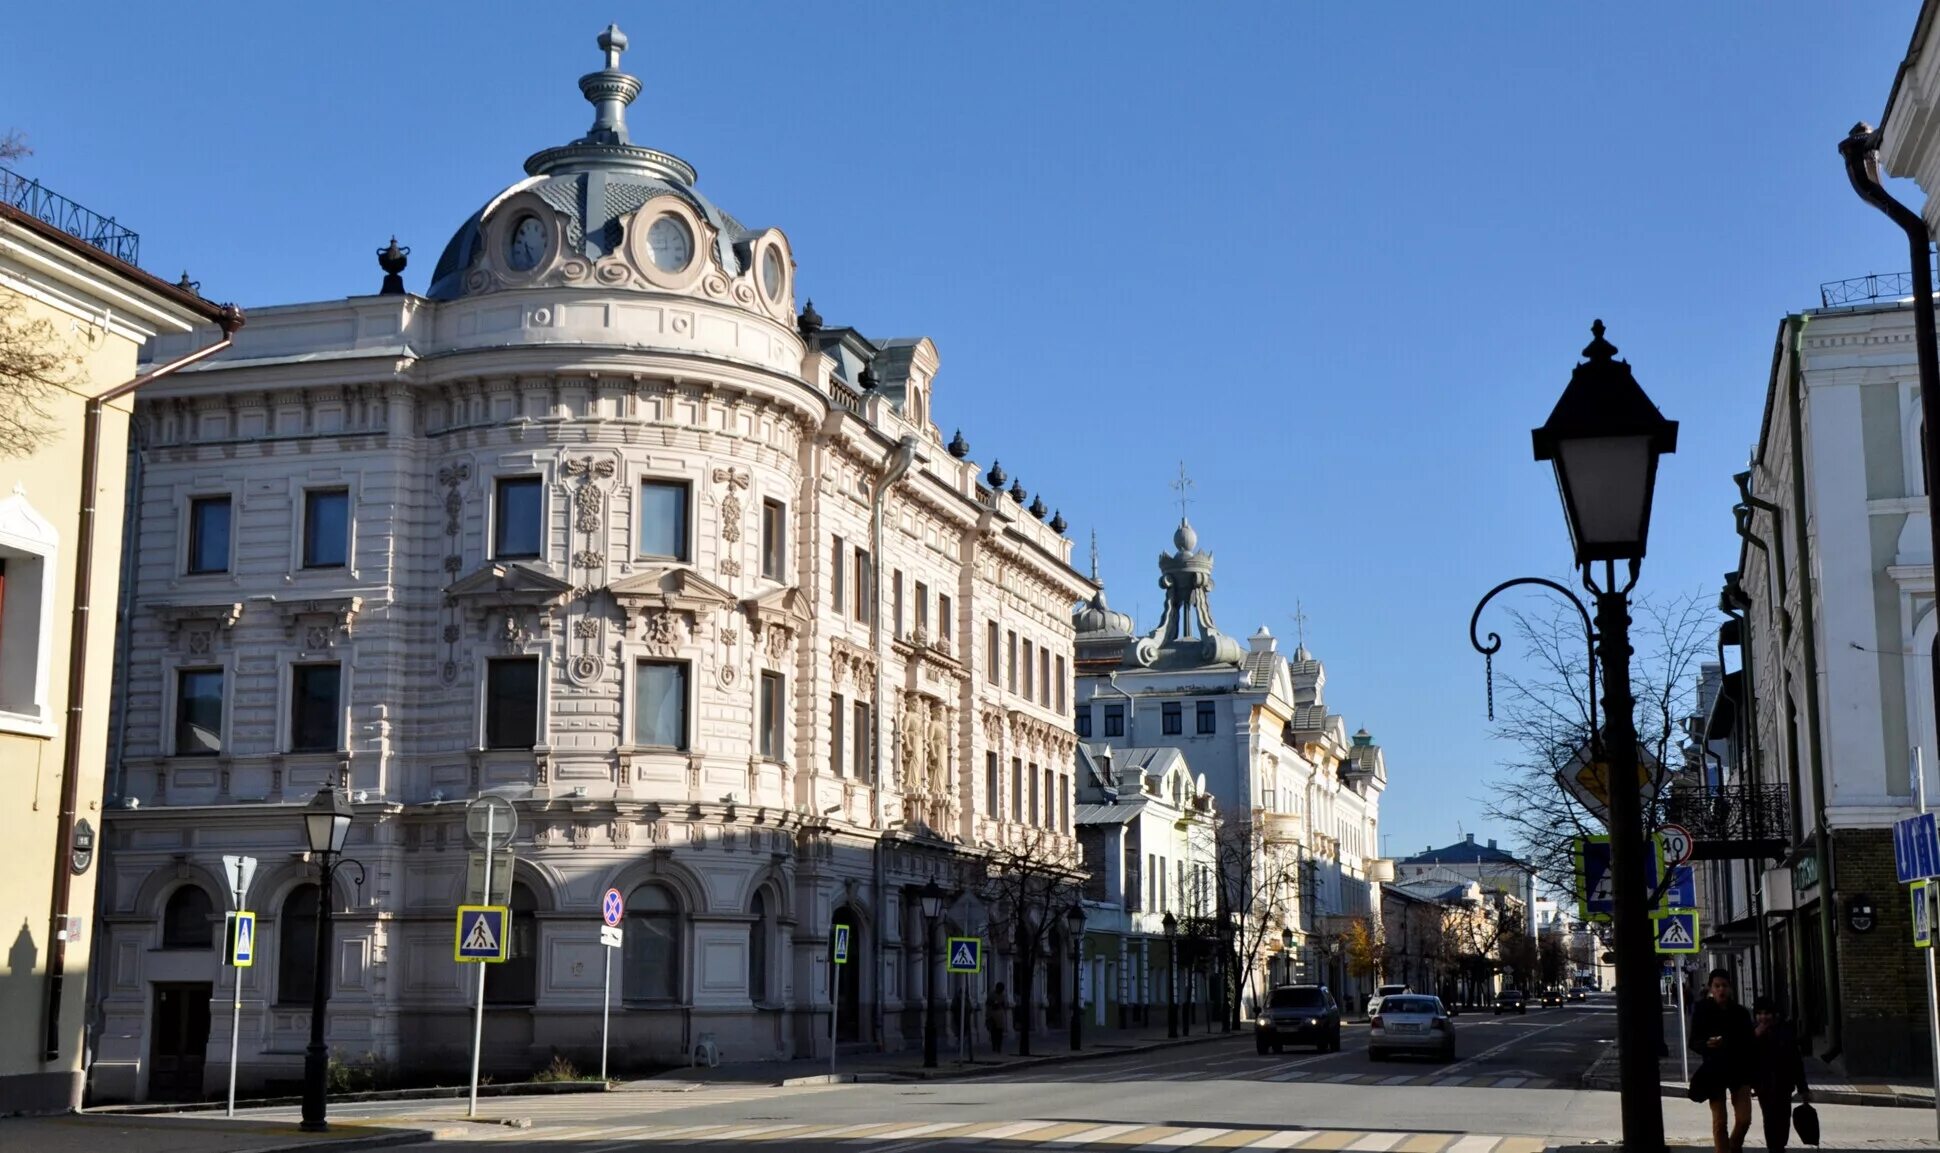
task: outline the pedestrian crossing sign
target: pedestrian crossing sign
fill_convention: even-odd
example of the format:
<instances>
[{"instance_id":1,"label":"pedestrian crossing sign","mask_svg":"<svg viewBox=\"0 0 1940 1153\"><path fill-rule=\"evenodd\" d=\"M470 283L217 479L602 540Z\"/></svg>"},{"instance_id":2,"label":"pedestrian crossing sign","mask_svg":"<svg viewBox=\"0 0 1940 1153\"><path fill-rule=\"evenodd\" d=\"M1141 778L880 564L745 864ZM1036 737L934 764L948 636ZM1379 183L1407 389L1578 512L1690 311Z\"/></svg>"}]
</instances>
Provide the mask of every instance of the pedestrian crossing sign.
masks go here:
<instances>
[{"instance_id":1,"label":"pedestrian crossing sign","mask_svg":"<svg viewBox=\"0 0 1940 1153\"><path fill-rule=\"evenodd\" d=\"M1655 917L1656 952L1660 954L1693 954L1700 951L1698 944L1698 914L1694 911L1661 914Z\"/></svg>"},{"instance_id":2,"label":"pedestrian crossing sign","mask_svg":"<svg viewBox=\"0 0 1940 1153\"><path fill-rule=\"evenodd\" d=\"M981 938L969 937L952 937L947 939L948 951L948 961L947 972L954 974L973 974L981 971L982 943Z\"/></svg>"},{"instance_id":3,"label":"pedestrian crossing sign","mask_svg":"<svg viewBox=\"0 0 1940 1153\"><path fill-rule=\"evenodd\" d=\"M503 906L462 905L458 906L454 955L456 961L496 963L507 960L509 941L507 931L510 910Z\"/></svg>"},{"instance_id":4,"label":"pedestrian crossing sign","mask_svg":"<svg viewBox=\"0 0 1940 1153\"><path fill-rule=\"evenodd\" d=\"M1913 942L1916 948L1930 948L1932 944L1932 927L1929 889L1933 886L1928 879L1920 879L1909 884L1913 922Z\"/></svg>"},{"instance_id":5,"label":"pedestrian crossing sign","mask_svg":"<svg viewBox=\"0 0 1940 1153\"><path fill-rule=\"evenodd\" d=\"M837 924L833 926L832 960L835 965L844 965L848 963L850 947L850 926L846 924Z\"/></svg>"},{"instance_id":6,"label":"pedestrian crossing sign","mask_svg":"<svg viewBox=\"0 0 1940 1153\"><path fill-rule=\"evenodd\" d=\"M256 927L256 913L244 911L229 914L227 945L225 963L233 968L253 967L254 942Z\"/></svg>"}]
</instances>

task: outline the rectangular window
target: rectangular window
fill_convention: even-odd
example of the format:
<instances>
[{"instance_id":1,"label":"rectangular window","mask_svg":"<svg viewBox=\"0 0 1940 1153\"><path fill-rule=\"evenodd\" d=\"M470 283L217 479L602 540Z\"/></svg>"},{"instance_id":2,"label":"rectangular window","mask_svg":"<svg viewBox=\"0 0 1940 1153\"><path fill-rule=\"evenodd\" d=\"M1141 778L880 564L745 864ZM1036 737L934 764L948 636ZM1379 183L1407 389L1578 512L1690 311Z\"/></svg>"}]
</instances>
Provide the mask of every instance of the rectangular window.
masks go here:
<instances>
[{"instance_id":1,"label":"rectangular window","mask_svg":"<svg viewBox=\"0 0 1940 1153\"><path fill-rule=\"evenodd\" d=\"M900 640L904 635L904 573L898 569L893 572L892 612L892 635Z\"/></svg>"},{"instance_id":2,"label":"rectangular window","mask_svg":"<svg viewBox=\"0 0 1940 1153\"><path fill-rule=\"evenodd\" d=\"M1215 703L1211 701L1198 701L1196 708L1196 722L1198 734L1211 734L1216 732L1216 724Z\"/></svg>"},{"instance_id":3,"label":"rectangular window","mask_svg":"<svg viewBox=\"0 0 1940 1153\"><path fill-rule=\"evenodd\" d=\"M760 676L759 715L759 751L761 756L772 761L784 760L784 744L785 682L781 674L764 671Z\"/></svg>"},{"instance_id":4,"label":"rectangular window","mask_svg":"<svg viewBox=\"0 0 1940 1153\"><path fill-rule=\"evenodd\" d=\"M1017 690L1018 678L1017 660L1018 654L1018 637L1014 631L1007 631L1007 689L1014 694Z\"/></svg>"},{"instance_id":5,"label":"rectangular window","mask_svg":"<svg viewBox=\"0 0 1940 1153\"><path fill-rule=\"evenodd\" d=\"M873 741L871 710L868 702L857 702L854 706L853 761L855 778L870 783L870 765Z\"/></svg>"},{"instance_id":6,"label":"rectangular window","mask_svg":"<svg viewBox=\"0 0 1940 1153\"><path fill-rule=\"evenodd\" d=\"M174 756L206 756L219 754L221 750L224 674L221 669L186 669L178 671Z\"/></svg>"},{"instance_id":7,"label":"rectangular window","mask_svg":"<svg viewBox=\"0 0 1940 1153\"><path fill-rule=\"evenodd\" d=\"M688 746L688 665L684 662L643 660L637 663L634 693L634 745L684 751Z\"/></svg>"},{"instance_id":8,"label":"rectangular window","mask_svg":"<svg viewBox=\"0 0 1940 1153\"><path fill-rule=\"evenodd\" d=\"M349 553L349 495L347 489L305 491L302 565L306 568L346 567Z\"/></svg>"},{"instance_id":9,"label":"rectangular window","mask_svg":"<svg viewBox=\"0 0 1940 1153\"><path fill-rule=\"evenodd\" d=\"M784 509L779 501L768 499L763 501L762 514L762 574L764 578L779 582L785 581L786 549L786 523Z\"/></svg>"},{"instance_id":10,"label":"rectangular window","mask_svg":"<svg viewBox=\"0 0 1940 1153\"><path fill-rule=\"evenodd\" d=\"M537 744L538 714L539 662L536 656L492 659L487 662L484 744L487 749L528 749Z\"/></svg>"},{"instance_id":11,"label":"rectangular window","mask_svg":"<svg viewBox=\"0 0 1940 1153\"><path fill-rule=\"evenodd\" d=\"M837 536L832 539L830 562L831 586L831 606L839 615L847 606L845 580L847 568L846 544L842 537Z\"/></svg>"},{"instance_id":12,"label":"rectangular window","mask_svg":"<svg viewBox=\"0 0 1940 1153\"><path fill-rule=\"evenodd\" d=\"M829 767L832 775L841 776L846 770L844 751L844 729L847 718L844 697L840 694L831 695L830 722L831 729Z\"/></svg>"},{"instance_id":13,"label":"rectangular window","mask_svg":"<svg viewBox=\"0 0 1940 1153\"><path fill-rule=\"evenodd\" d=\"M1071 816L1070 809L1071 791L1067 786L1068 779L1060 773L1059 782L1059 825L1062 831L1068 835L1072 832L1070 820Z\"/></svg>"},{"instance_id":14,"label":"rectangular window","mask_svg":"<svg viewBox=\"0 0 1940 1153\"><path fill-rule=\"evenodd\" d=\"M1162 735L1177 735L1182 734L1182 704L1178 702L1163 702L1162 707Z\"/></svg>"},{"instance_id":15,"label":"rectangular window","mask_svg":"<svg viewBox=\"0 0 1940 1153\"><path fill-rule=\"evenodd\" d=\"M640 494L639 537L639 556L688 561L688 527L689 487L685 482L649 479L642 481Z\"/></svg>"},{"instance_id":16,"label":"rectangular window","mask_svg":"<svg viewBox=\"0 0 1940 1153\"><path fill-rule=\"evenodd\" d=\"M510 477L497 479L495 490L493 554L495 558L536 558L541 554L542 484L539 477Z\"/></svg>"},{"instance_id":17,"label":"rectangular window","mask_svg":"<svg viewBox=\"0 0 1940 1153\"><path fill-rule=\"evenodd\" d=\"M1051 670L1049 650L1041 646L1038 651L1039 663L1039 675L1038 680L1039 702L1041 706L1048 708L1051 703Z\"/></svg>"},{"instance_id":18,"label":"rectangular window","mask_svg":"<svg viewBox=\"0 0 1940 1153\"><path fill-rule=\"evenodd\" d=\"M1061 714L1066 710L1066 665L1064 656L1058 655L1055 661L1055 711Z\"/></svg>"},{"instance_id":19,"label":"rectangular window","mask_svg":"<svg viewBox=\"0 0 1940 1153\"><path fill-rule=\"evenodd\" d=\"M1040 790L1038 768L1034 762L1028 766L1028 819L1030 824L1034 826L1040 822Z\"/></svg>"},{"instance_id":20,"label":"rectangular window","mask_svg":"<svg viewBox=\"0 0 1940 1153\"><path fill-rule=\"evenodd\" d=\"M1161 913L1169 910L1170 884L1167 865L1167 858L1161 856L1158 861L1159 865L1157 883L1159 900L1158 902Z\"/></svg>"},{"instance_id":21,"label":"rectangular window","mask_svg":"<svg viewBox=\"0 0 1940 1153\"><path fill-rule=\"evenodd\" d=\"M947 595L939 594L937 600L937 634L933 641L946 651L952 649L952 640L955 624L952 608L952 599Z\"/></svg>"},{"instance_id":22,"label":"rectangular window","mask_svg":"<svg viewBox=\"0 0 1940 1153\"><path fill-rule=\"evenodd\" d=\"M1000 775L998 755L994 752L986 752L986 806L988 815L994 819L1002 819L1002 801L1000 791Z\"/></svg>"},{"instance_id":23,"label":"rectangular window","mask_svg":"<svg viewBox=\"0 0 1940 1153\"><path fill-rule=\"evenodd\" d=\"M1046 828L1053 828L1057 813L1055 801L1057 776L1052 769L1046 767L1043 771L1044 805L1042 825Z\"/></svg>"},{"instance_id":24,"label":"rectangular window","mask_svg":"<svg viewBox=\"0 0 1940 1153\"><path fill-rule=\"evenodd\" d=\"M1147 911L1158 911L1160 886L1158 876L1156 855L1148 852L1146 866L1146 887L1148 891L1146 906Z\"/></svg>"},{"instance_id":25,"label":"rectangular window","mask_svg":"<svg viewBox=\"0 0 1940 1153\"><path fill-rule=\"evenodd\" d=\"M1027 701L1033 696L1033 646L1031 640L1025 639L1022 643L1022 695Z\"/></svg>"},{"instance_id":26,"label":"rectangular window","mask_svg":"<svg viewBox=\"0 0 1940 1153\"><path fill-rule=\"evenodd\" d=\"M930 636L929 593L927 585L918 580L914 585L915 631L927 641L932 640Z\"/></svg>"},{"instance_id":27,"label":"rectangular window","mask_svg":"<svg viewBox=\"0 0 1940 1153\"><path fill-rule=\"evenodd\" d=\"M1022 759L1013 757L1011 764L1011 790L1010 819L1014 821L1022 821L1026 812L1023 803L1024 771Z\"/></svg>"},{"instance_id":28,"label":"rectangular window","mask_svg":"<svg viewBox=\"0 0 1940 1153\"><path fill-rule=\"evenodd\" d=\"M339 720L341 685L341 668L338 663L298 665L292 668L292 688L290 722L290 752L326 752L339 750Z\"/></svg>"},{"instance_id":29,"label":"rectangular window","mask_svg":"<svg viewBox=\"0 0 1940 1153\"><path fill-rule=\"evenodd\" d=\"M1104 737L1123 737L1125 724L1124 705L1109 705L1105 706L1104 731Z\"/></svg>"},{"instance_id":30,"label":"rectangular window","mask_svg":"<svg viewBox=\"0 0 1940 1153\"><path fill-rule=\"evenodd\" d=\"M191 574L228 572L230 559L231 500L229 496L196 498L190 504L187 570Z\"/></svg>"},{"instance_id":31,"label":"rectangular window","mask_svg":"<svg viewBox=\"0 0 1940 1153\"><path fill-rule=\"evenodd\" d=\"M865 550L857 549L854 556L854 596L853 615L856 620L866 623L869 619L871 560L869 553Z\"/></svg>"},{"instance_id":32,"label":"rectangular window","mask_svg":"<svg viewBox=\"0 0 1940 1153\"><path fill-rule=\"evenodd\" d=\"M1076 733L1079 737L1089 739L1092 735L1092 708L1087 704L1078 708L1074 717L1074 727Z\"/></svg>"},{"instance_id":33,"label":"rectangular window","mask_svg":"<svg viewBox=\"0 0 1940 1153\"><path fill-rule=\"evenodd\" d=\"M999 627L995 621L987 621L986 652L987 680L993 685L999 684L1001 675L1001 655L999 643Z\"/></svg>"}]
</instances>

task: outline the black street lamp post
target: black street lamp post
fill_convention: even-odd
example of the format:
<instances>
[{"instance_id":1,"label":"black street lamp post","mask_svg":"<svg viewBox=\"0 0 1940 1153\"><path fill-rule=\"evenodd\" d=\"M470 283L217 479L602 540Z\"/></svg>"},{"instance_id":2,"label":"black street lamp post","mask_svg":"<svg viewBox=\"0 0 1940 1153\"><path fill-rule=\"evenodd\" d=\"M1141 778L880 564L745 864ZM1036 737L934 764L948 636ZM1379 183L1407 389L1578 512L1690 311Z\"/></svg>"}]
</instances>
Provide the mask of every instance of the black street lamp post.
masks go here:
<instances>
[{"instance_id":1,"label":"black street lamp post","mask_svg":"<svg viewBox=\"0 0 1940 1153\"><path fill-rule=\"evenodd\" d=\"M1179 1013L1176 993L1177 971L1177 918L1168 910L1162 920L1168 947L1167 959L1168 971L1167 989L1168 993L1168 1038L1176 1038L1179 1034Z\"/></svg>"},{"instance_id":2,"label":"black street lamp post","mask_svg":"<svg viewBox=\"0 0 1940 1153\"><path fill-rule=\"evenodd\" d=\"M937 1068L939 1050L938 1037L937 1004L935 993L935 931L945 894L932 878L922 889L920 895L921 910L925 923L925 983L924 1068Z\"/></svg>"},{"instance_id":3,"label":"black street lamp post","mask_svg":"<svg viewBox=\"0 0 1940 1153\"><path fill-rule=\"evenodd\" d=\"M1592 760L1605 764L1613 883L1622 1145L1633 1153L1655 1153L1665 1148L1658 1067L1660 1012L1655 949L1649 918L1643 787L1630 681L1629 600L1645 554L1658 457L1676 451L1677 423L1665 419L1606 340L1600 319L1592 327L1594 337L1544 426L1531 431L1535 460L1552 462L1583 586L1594 599L1595 617L1567 587L1541 578L1521 578L1500 584L1479 603L1471 620L1471 644L1491 657L1502 645L1494 632L1485 646L1475 632L1482 610L1500 591L1521 585L1541 585L1565 595L1582 615L1590 657L1591 701L1595 702L1597 665L1601 663L1604 723L1599 733L1593 702L1590 719Z\"/></svg>"},{"instance_id":4,"label":"black street lamp post","mask_svg":"<svg viewBox=\"0 0 1940 1153\"><path fill-rule=\"evenodd\" d=\"M304 818L309 850L319 856L320 866L309 1043L305 1055L300 1130L318 1132L327 1131L326 1094L329 1051L326 1042L325 1016L330 982L330 955L333 936L332 909L333 878L354 813L345 794L326 784L305 809Z\"/></svg>"},{"instance_id":5,"label":"black street lamp post","mask_svg":"<svg viewBox=\"0 0 1940 1153\"><path fill-rule=\"evenodd\" d=\"M1294 956L1293 951L1295 940L1293 931L1290 926L1283 926L1281 935L1282 951L1282 983L1289 984L1294 983ZM1263 1006L1257 1006L1256 1011Z\"/></svg>"},{"instance_id":6,"label":"black street lamp post","mask_svg":"<svg viewBox=\"0 0 1940 1153\"><path fill-rule=\"evenodd\" d=\"M1072 999L1070 1013L1070 1048L1075 1051L1080 1049L1082 1040L1081 1005L1081 969L1083 962L1083 954L1085 915L1081 906L1075 902L1066 914L1067 926L1071 937L1072 973Z\"/></svg>"}]
</instances>

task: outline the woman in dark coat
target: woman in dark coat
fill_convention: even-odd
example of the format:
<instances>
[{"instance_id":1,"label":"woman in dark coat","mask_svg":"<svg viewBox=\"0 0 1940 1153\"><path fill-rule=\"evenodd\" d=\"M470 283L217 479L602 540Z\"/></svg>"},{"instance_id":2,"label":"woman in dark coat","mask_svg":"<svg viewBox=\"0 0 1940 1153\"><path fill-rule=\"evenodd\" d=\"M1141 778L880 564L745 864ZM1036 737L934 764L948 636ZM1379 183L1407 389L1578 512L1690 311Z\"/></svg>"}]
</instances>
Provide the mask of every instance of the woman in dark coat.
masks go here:
<instances>
[{"instance_id":1,"label":"woman in dark coat","mask_svg":"<svg viewBox=\"0 0 1940 1153\"><path fill-rule=\"evenodd\" d=\"M1754 1089L1757 1095L1767 1148L1774 1151L1784 1150L1789 1140L1792 1128L1791 1099L1795 1090L1806 1103L1811 1099L1805 1083L1803 1064L1795 1033L1777 1014L1772 998L1761 996L1754 1000Z\"/></svg>"},{"instance_id":2,"label":"woman in dark coat","mask_svg":"<svg viewBox=\"0 0 1940 1153\"><path fill-rule=\"evenodd\" d=\"M1690 1021L1690 1048L1703 1059L1693 1081L1702 1080L1711 1112L1715 1153L1740 1153L1750 1126L1751 1090L1756 1064L1754 1026L1749 1012L1734 1000L1732 975L1725 969L1712 970L1707 986L1708 996L1695 1007ZM1727 1129L1726 1098L1731 1104L1731 1124Z\"/></svg>"}]
</instances>

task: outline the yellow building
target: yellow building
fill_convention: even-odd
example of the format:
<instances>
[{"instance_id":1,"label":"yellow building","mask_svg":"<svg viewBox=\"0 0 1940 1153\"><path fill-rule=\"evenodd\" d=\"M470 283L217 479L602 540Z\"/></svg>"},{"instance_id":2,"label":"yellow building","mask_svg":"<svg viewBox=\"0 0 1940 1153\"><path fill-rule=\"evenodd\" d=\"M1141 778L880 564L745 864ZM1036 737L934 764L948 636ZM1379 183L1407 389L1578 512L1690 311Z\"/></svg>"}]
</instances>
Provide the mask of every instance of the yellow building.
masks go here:
<instances>
[{"instance_id":1,"label":"yellow building","mask_svg":"<svg viewBox=\"0 0 1940 1153\"><path fill-rule=\"evenodd\" d=\"M5 968L0 990L0 1113L65 1111L81 1102L89 1033L87 984L104 771L112 685L130 410L139 348L158 334L184 332L212 322L232 331L241 317L135 267L135 235L0 167L0 811L7 815L0 847L0 926L5 932Z\"/></svg>"}]
</instances>

